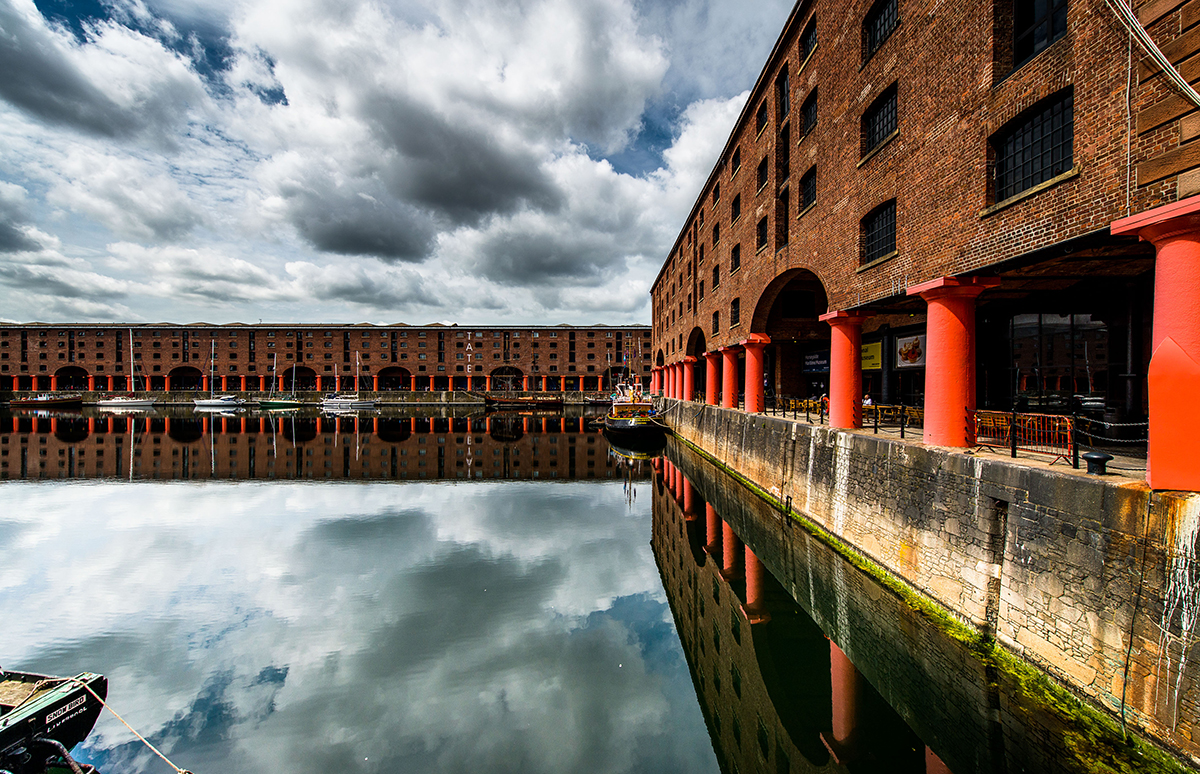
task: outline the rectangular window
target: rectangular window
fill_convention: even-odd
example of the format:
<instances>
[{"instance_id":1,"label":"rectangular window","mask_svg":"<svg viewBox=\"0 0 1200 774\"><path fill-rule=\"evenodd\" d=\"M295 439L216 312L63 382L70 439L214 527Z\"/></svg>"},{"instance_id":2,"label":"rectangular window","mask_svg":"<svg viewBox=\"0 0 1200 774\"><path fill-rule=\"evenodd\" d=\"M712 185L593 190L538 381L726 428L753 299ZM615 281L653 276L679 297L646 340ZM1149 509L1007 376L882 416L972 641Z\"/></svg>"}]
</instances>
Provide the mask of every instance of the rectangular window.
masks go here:
<instances>
[{"instance_id":1,"label":"rectangular window","mask_svg":"<svg viewBox=\"0 0 1200 774\"><path fill-rule=\"evenodd\" d=\"M719 286L720 274L719 264L713 266L712 273L712 278L711 285L714 289Z\"/></svg>"},{"instance_id":2,"label":"rectangular window","mask_svg":"<svg viewBox=\"0 0 1200 774\"><path fill-rule=\"evenodd\" d=\"M765 128L769 119L769 109L767 100L764 100L759 107L756 114L756 133L761 133Z\"/></svg>"},{"instance_id":3,"label":"rectangular window","mask_svg":"<svg viewBox=\"0 0 1200 774\"><path fill-rule=\"evenodd\" d=\"M1068 89L1036 105L1012 121L993 137L992 144L995 155L995 201L1002 201L1070 170L1073 165L1073 91Z\"/></svg>"},{"instance_id":4,"label":"rectangular window","mask_svg":"<svg viewBox=\"0 0 1200 774\"><path fill-rule=\"evenodd\" d=\"M736 298L732 300L730 308L730 321L729 323L730 327L734 327L738 325L740 321L740 299Z\"/></svg>"},{"instance_id":5,"label":"rectangular window","mask_svg":"<svg viewBox=\"0 0 1200 774\"><path fill-rule=\"evenodd\" d=\"M741 249L739 243L732 248L730 258L730 271L736 271L740 266Z\"/></svg>"},{"instance_id":6,"label":"rectangular window","mask_svg":"<svg viewBox=\"0 0 1200 774\"><path fill-rule=\"evenodd\" d=\"M790 86L788 73L786 67L776 79L777 116L781 122L790 111Z\"/></svg>"},{"instance_id":7,"label":"rectangular window","mask_svg":"<svg viewBox=\"0 0 1200 774\"><path fill-rule=\"evenodd\" d=\"M758 166L757 173L757 188L760 190L767 185L769 178L769 159L764 157Z\"/></svg>"},{"instance_id":8,"label":"rectangular window","mask_svg":"<svg viewBox=\"0 0 1200 774\"><path fill-rule=\"evenodd\" d=\"M799 187L800 197L799 207L800 211L804 211L815 203L816 195L816 171L815 166L807 171L801 178Z\"/></svg>"},{"instance_id":9,"label":"rectangular window","mask_svg":"<svg viewBox=\"0 0 1200 774\"><path fill-rule=\"evenodd\" d=\"M1038 53L1066 34L1068 4L1067 0L1016 0L1013 5L1013 52L1014 68L1019 67L1031 59Z\"/></svg>"},{"instance_id":10,"label":"rectangular window","mask_svg":"<svg viewBox=\"0 0 1200 774\"><path fill-rule=\"evenodd\" d=\"M718 333L720 329L719 324L719 311L714 311L712 314L712 333L714 334Z\"/></svg>"},{"instance_id":11,"label":"rectangular window","mask_svg":"<svg viewBox=\"0 0 1200 774\"><path fill-rule=\"evenodd\" d=\"M756 234L757 239L756 244L756 249L761 250L768 246L769 228L768 218L764 216L758 223Z\"/></svg>"},{"instance_id":12,"label":"rectangular window","mask_svg":"<svg viewBox=\"0 0 1200 774\"><path fill-rule=\"evenodd\" d=\"M801 107L801 120L800 135L802 139L806 135L816 126L817 120L817 89L813 89Z\"/></svg>"},{"instance_id":13,"label":"rectangular window","mask_svg":"<svg viewBox=\"0 0 1200 774\"><path fill-rule=\"evenodd\" d=\"M881 47L898 25L899 21L898 0L877 0L865 17L863 23L863 61L868 60Z\"/></svg>"},{"instance_id":14,"label":"rectangular window","mask_svg":"<svg viewBox=\"0 0 1200 774\"><path fill-rule=\"evenodd\" d=\"M790 151L791 147L790 138L790 122L781 128L778 141L776 145L776 174L781 186L790 176Z\"/></svg>"},{"instance_id":15,"label":"rectangular window","mask_svg":"<svg viewBox=\"0 0 1200 774\"><path fill-rule=\"evenodd\" d=\"M712 231L712 242L715 246L719 242L720 238L720 229L719 224L714 224Z\"/></svg>"},{"instance_id":16,"label":"rectangular window","mask_svg":"<svg viewBox=\"0 0 1200 774\"><path fill-rule=\"evenodd\" d=\"M805 61L815 49L817 45L817 40L815 20L815 14L809 21L802 34L799 41L799 57L801 62Z\"/></svg>"},{"instance_id":17,"label":"rectangular window","mask_svg":"<svg viewBox=\"0 0 1200 774\"><path fill-rule=\"evenodd\" d=\"M789 226L790 200L790 190L785 189L779 193L776 202L776 248L777 250L785 246L789 243Z\"/></svg>"},{"instance_id":18,"label":"rectangular window","mask_svg":"<svg viewBox=\"0 0 1200 774\"><path fill-rule=\"evenodd\" d=\"M734 150L731 160L731 176L739 170L741 165L741 157L740 146Z\"/></svg>"},{"instance_id":19,"label":"rectangular window","mask_svg":"<svg viewBox=\"0 0 1200 774\"><path fill-rule=\"evenodd\" d=\"M715 205L720 199L720 186L719 182L714 184L713 192L712 196L712 200Z\"/></svg>"},{"instance_id":20,"label":"rectangular window","mask_svg":"<svg viewBox=\"0 0 1200 774\"><path fill-rule=\"evenodd\" d=\"M897 130L897 89L895 83L879 96L863 114L861 128L861 155L865 156L892 135Z\"/></svg>"},{"instance_id":21,"label":"rectangular window","mask_svg":"<svg viewBox=\"0 0 1200 774\"><path fill-rule=\"evenodd\" d=\"M741 206L740 193L732 200L731 207L731 222L735 222L741 217Z\"/></svg>"},{"instance_id":22,"label":"rectangular window","mask_svg":"<svg viewBox=\"0 0 1200 774\"><path fill-rule=\"evenodd\" d=\"M860 264L865 265L884 257L896 251L896 201L893 199L872 210L861 222L861 231L862 247Z\"/></svg>"}]
</instances>

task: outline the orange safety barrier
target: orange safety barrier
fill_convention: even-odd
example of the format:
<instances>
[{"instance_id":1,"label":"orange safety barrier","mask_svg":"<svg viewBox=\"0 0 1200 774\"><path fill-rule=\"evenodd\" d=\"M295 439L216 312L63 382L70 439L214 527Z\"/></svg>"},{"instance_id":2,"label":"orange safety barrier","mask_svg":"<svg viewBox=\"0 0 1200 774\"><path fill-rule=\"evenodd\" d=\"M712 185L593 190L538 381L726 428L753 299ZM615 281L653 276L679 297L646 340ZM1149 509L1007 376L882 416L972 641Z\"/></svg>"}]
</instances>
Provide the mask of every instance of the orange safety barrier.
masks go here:
<instances>
[{"instance_id":1,"label":"orange safety barrier","mask_svg":"<svg viewBox=\"0 0 1200 774\"><path fill-rule=\"evenodd\" d=\"M997 450L1008 450L1013 449L1014 415L1016 450L1052 456L1051 464L1059 460L1070 461L1073 453L1074 437L1072 416L1018 413L978 410L974 414L976 446Z\"/></svg>"}]
</instances>

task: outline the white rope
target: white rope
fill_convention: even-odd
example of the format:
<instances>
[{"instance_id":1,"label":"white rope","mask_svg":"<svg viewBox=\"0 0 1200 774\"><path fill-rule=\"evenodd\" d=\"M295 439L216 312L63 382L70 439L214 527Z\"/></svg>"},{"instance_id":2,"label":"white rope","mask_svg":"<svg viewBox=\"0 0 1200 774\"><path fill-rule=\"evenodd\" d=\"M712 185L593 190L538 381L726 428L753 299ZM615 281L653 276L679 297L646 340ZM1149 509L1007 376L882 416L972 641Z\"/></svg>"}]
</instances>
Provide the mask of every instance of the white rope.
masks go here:
<instances>
[{"instance_id":1,"label":"white rope","mask_svg":"<svg viewBox=\"0 0 1200 774\"><path fill-rule=\"evenodd\" d=\"M1168 79L1192 105L1200 107L1200 95L1186 80L1162 52L1142 26L1126 0L1106 0L1106 4L1112 9L1121 23L1138 42L1141 47L1154 63L1161 68Z\"/></svg>"},{"instance_id":2,"label":"white rope","mask_svg":"<svg viewBox=\"0 0 1200 774\"><path fill-rule=\"evenodd\" d=\"M178 767L151 743L137 731L114 710L86 683L76 678L63 678L64 681L70 682L80 685L89 693L136 737L161 759L174 769L177 774L193 774L189 771Z\"/></svg>"}]
</instances>

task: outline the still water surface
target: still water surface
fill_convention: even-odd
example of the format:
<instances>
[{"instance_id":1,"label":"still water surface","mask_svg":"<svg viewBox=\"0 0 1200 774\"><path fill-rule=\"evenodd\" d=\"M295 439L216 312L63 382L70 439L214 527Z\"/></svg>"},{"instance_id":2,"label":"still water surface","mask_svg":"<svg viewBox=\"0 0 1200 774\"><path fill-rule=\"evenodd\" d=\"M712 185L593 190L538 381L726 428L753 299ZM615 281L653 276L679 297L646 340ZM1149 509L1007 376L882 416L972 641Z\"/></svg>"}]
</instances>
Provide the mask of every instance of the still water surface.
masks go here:
<instances>
[{"instance_id":1,"label":"still water surface","mask_svg":"<svg viewBox=\"0 0 1200 774\"><path fill-rule=\"evenodd\" d=\"M89 480L87 451L112 439L32 432L4 432L5 450L25 449L27 464L47 448L49 479L58 476L58 447L73 450L76 479L0 482L0 663L7 668L56 674L93 670L109 676L111 704L179 764L199 774L250 772L718 771L650 546L650 466L640 475L614 464L599 433L558 434L567 475L566 444L579 442L579 480L539 481L132 481L103 476ZM166 771L107 712L77 754L107 774ZM135 430L135 443L146 450L191 448L202 474L231 463L208 452L229 447L230 438L171 438L163 427L157 434ZM523 443L528 476L531 440L510 438L499 445L486 438L488 471L493 447ZM316 445L319 474L326 435L318 433L293 448ZM390 444L411 444L415 478L417 440L407 436ZM549 476L548 439L542 438L542 468ZM359 471L363 439L350 436ZM586 481L586 461L599 461L597 477ZM443 441L455 460L453 426ZM372 437L372 453L390 443Z\"/></svg>"}]
</instances>

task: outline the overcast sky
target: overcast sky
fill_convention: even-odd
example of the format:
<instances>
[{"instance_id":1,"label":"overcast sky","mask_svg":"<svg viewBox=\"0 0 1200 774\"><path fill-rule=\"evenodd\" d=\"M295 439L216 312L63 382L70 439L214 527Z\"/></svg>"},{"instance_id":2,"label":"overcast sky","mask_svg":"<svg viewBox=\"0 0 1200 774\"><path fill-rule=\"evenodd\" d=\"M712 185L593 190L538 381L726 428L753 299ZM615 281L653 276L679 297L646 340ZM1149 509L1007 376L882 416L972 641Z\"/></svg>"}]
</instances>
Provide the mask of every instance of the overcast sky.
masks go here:
<instances>
[{"instance_id":1,"label":"overcast sky","mask_svg":"<svg viewBox=\"0 0 1200 774\"><path fill-rule=\"evenodd\" d=\"M792 6L791 0L105 0L0 0L0 319L19 321L263 321L526 323L649 323L649 288Z\"/></svg>"}]
</instances>

